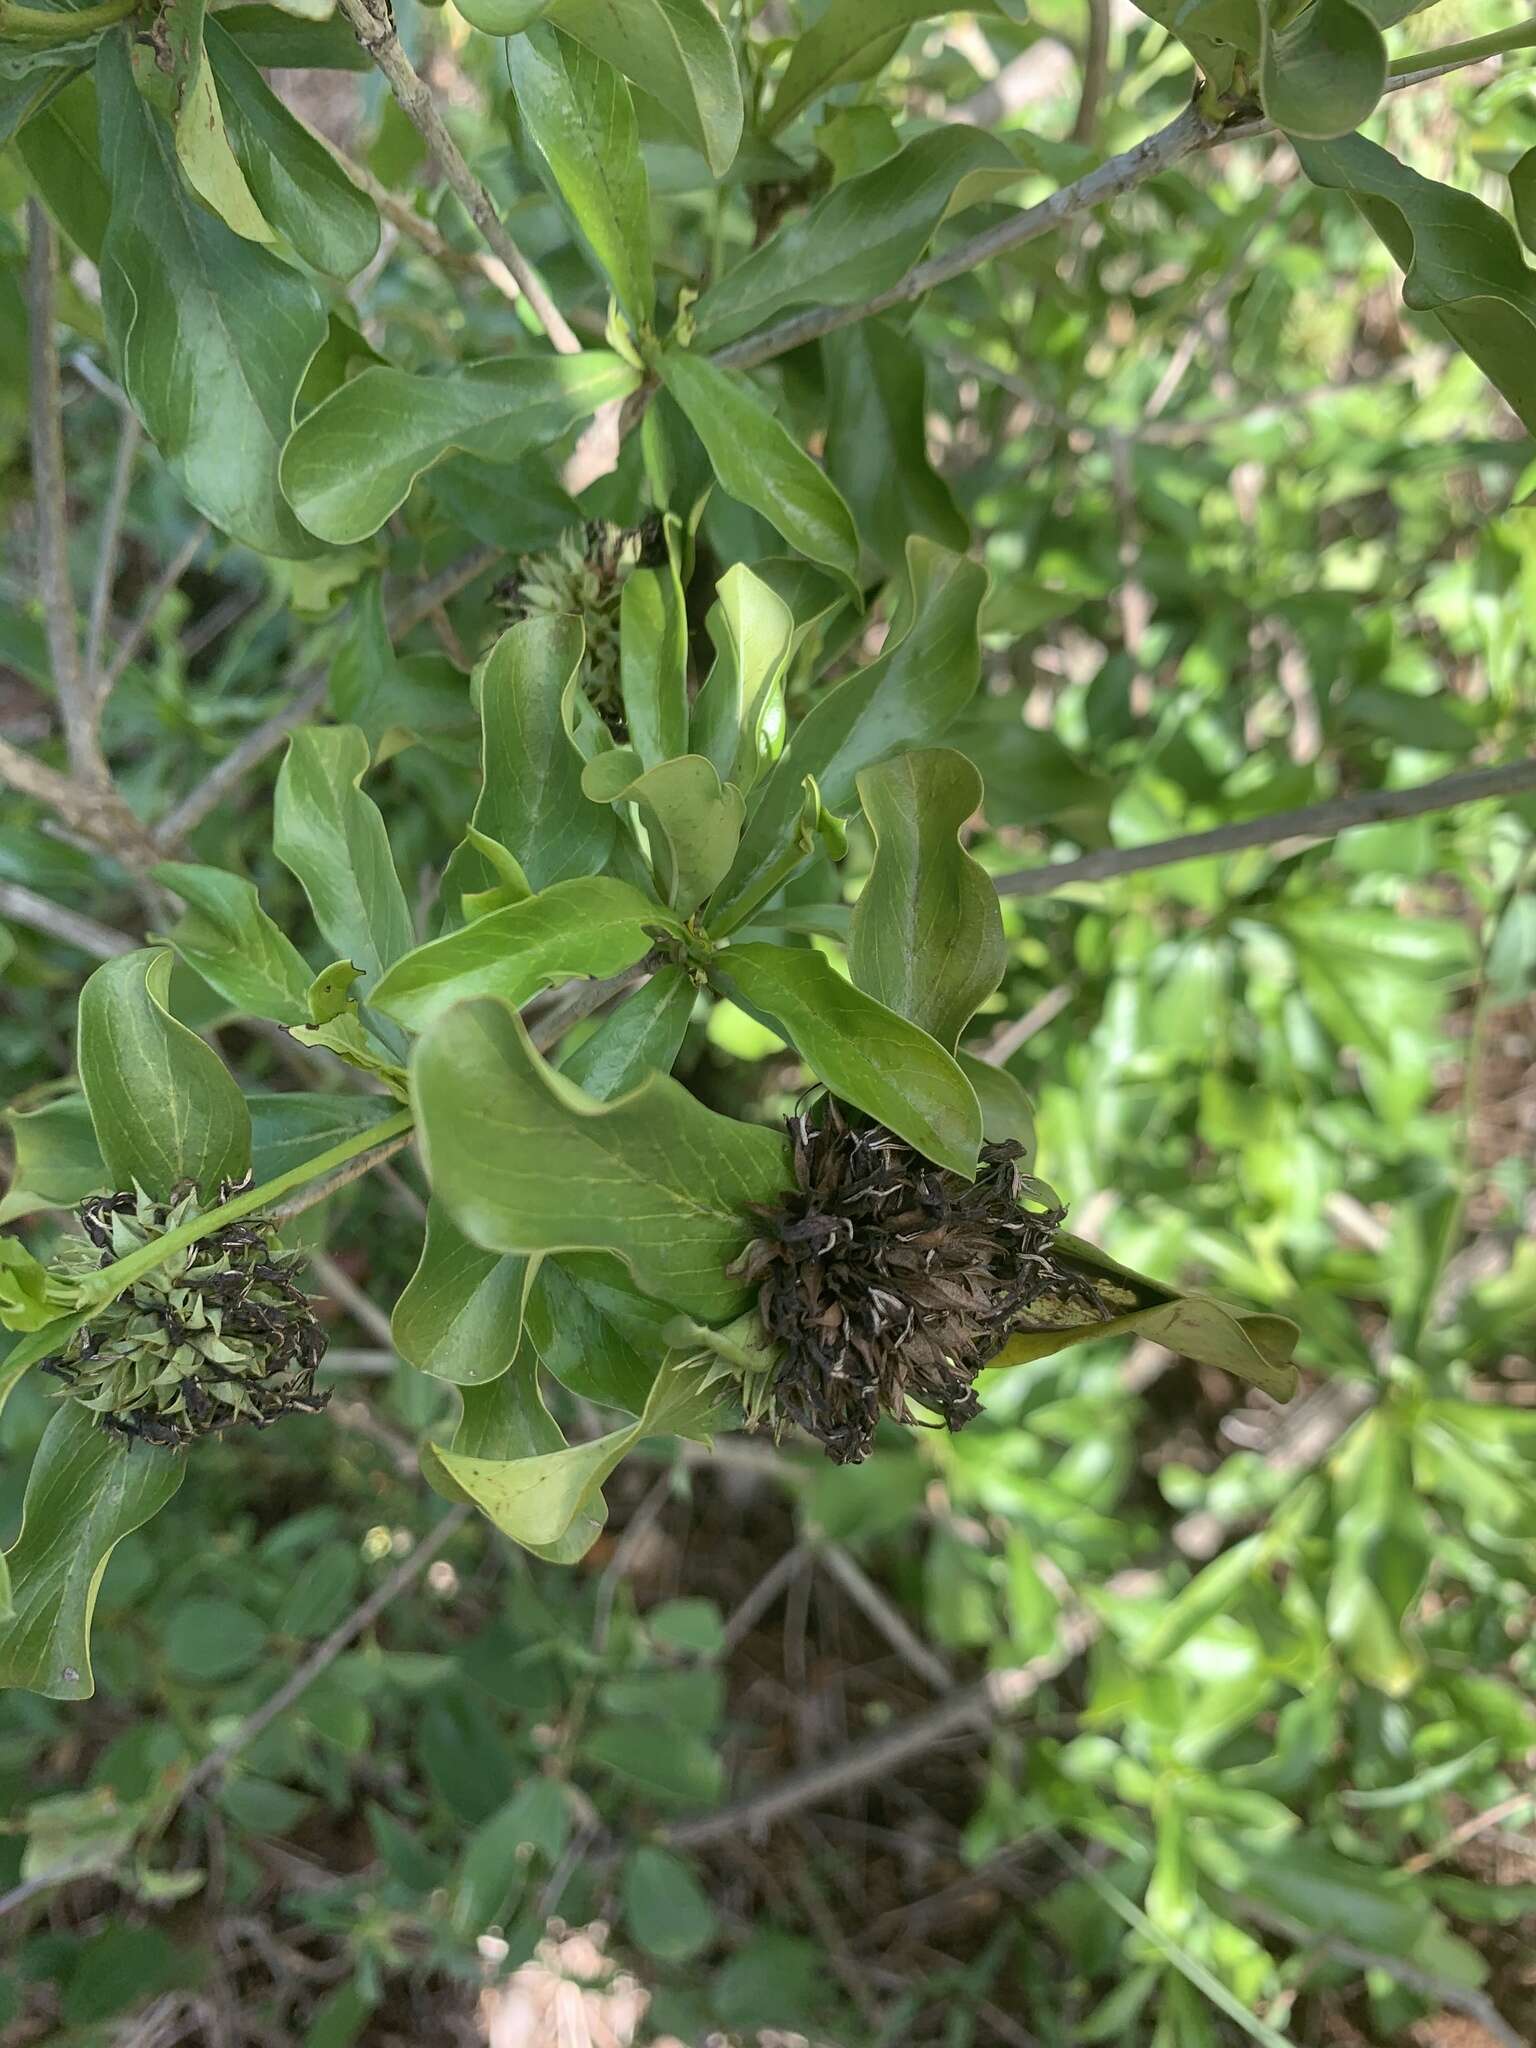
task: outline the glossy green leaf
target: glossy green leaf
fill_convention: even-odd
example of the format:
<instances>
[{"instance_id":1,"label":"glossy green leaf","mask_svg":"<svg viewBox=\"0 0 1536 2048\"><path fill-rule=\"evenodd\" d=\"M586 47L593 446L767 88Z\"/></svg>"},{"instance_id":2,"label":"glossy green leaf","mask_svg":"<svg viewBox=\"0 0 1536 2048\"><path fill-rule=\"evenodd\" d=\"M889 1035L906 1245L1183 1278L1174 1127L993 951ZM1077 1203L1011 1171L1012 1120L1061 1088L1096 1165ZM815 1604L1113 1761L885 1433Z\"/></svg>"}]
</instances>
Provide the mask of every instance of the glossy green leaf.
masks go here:
<instances>
[{"instance_id":1,"label":"glossy green leaf","mask_svg":"<svg viewBox=\"0 0 1536 2048\"><path fill-rule=\"evenodd\" d=\"M946 214L990 196L1027 175L1028 169L1001 140L974 128L948 125L918 137L893 158L841 184L804 213L795 217L703 293L694 309L698 348L711 351L739 338L788 308L806 304L856 304L882 293L919 260Z\"/></svg>"},{"instance_id":2,"label":"glossy green leaf","mask_svg":"<svg viewBox=\"0 0 1536 2048\"><path fill-rule=\"evenodd\" d=\"M0 1119L9 1136L12 1163L10 1182L0 1202L0 1225L42 1209L71 1207L105 1186L106 1175L85 1097L68 1094L28 1112L9 1108Z\"/></svg>"},{"instance_id":3,"label":"glossy green leaf","mask_svg":"<svg viewBox=\"0 0 1536 2048\"><path fill-rule=\"evenodd\" d=\"M764 133L776 135L805 108L837 85L873 76L895 51L908 28L947 11L941 0L830 0L813 25L795 40L791 55L764 123ZM995 11L990 5L979 11Z\"/></svg>"},{"instance_id":4,"label":"glossy green leaf","mask_svg":"<svg viewBox=\"0 0 1536 2048\"><path fill-rule=\"evenodd\" d=\"M516 1014L494 999L461 1004L438 1018L417 1046L411 1081L432 1189L468 1236L488 1249L516 1252L607 1250L623 1258L641 1288L701 1317L728 1316L741 1306L744 1290L724 1272L750 1237L747 1206L780 1192L788 1170L785 1145L777 1134L712 1113L670 1078L657 1075L611 1105L599 1105L538 1059Z\"/></svg>"},{"instance_id":5,"label":"glossy green leaf","mask_svg":"<svg viewBox=\"0 0 1536 2048\"><path fill-rule=\"evenodd\" d=\"M707 0L552 0L545 18L619 70L636 87L659 103L700 151L717 178L730 167L740 142L744 113L740 80L731 40Z\"/></svg>"},{"instance_id":6,"label":"glossy green leaf","mask_svg":"<svg viewBox=\"0 0 1536 2048\"><path fill-rule=\"evenodd\" d=\"M463 1388L459 1422L449 1443L429 1443L423 1450L423 1474L442 1493L469 1501L491 1514L504 1493L515 1487L512 1468L565 1452L566 1440L546 1405L539 1383L539 1360L530 1343L523 1342L503 1375L485 1384ZM599 1488L593 1487L579 1502L565 1527L548 1540L526 1541L524 1546L548 1563L574 1564L587 1554L606 1523L606 1509ZM462 1483L448 1461L461 1461L478 1484L478 1491ZM494 1471L495 1479L487 1485L481 1475Z\"/></svg>"},{"instance_id":7,"label":"glossy green leaf","mask_svg":"<svg viewBox=\"0 0 1536 2048\"><path fill-rule=\"evenodd\" d=\"M132 84L124 42L115 34L104 40L97 62L103 165L112 193L112 210L101 254L102 308L117 375L171 472L196 507L233 537L269 555L303 556L315 553L315 542L294 517L278 488L278 456L290 431L299 385L326 335L326 315L314 288L291 267L238 236L199 205L180 177L166 130Z\"/></svg>"},{"instance_id":8,"label":"glossy green leaf","mask_svg":"<svg viewBox=\"0 0 1536 2048\"><path fill-rule=\"evenodd\" d=\"M167 936L170 944L207 983L240 1011L286 1024L308 1021L307 994L312 976L301 955L263 909L255 886L244 878L216 868L168 861L154 869L155 879L179 896L187 907Z\"/></svg>"},{"instance_id":9,"label":"glossy green leaf","mask_svg":"<svg viewBox=\"0 0 1536 2048\"><path fill-rule=\"evenodd\" d=\"M668 350L659 361L663 381L703 443L719 483L733 497L761 514L798 552L836 572L857 601L858 539L849 510L831 482L773 413L755 388L744 378L684 351Z\"/></svg>"},{"instance_id":10,"label":"glossy green leaf","mask_svg":"<svg viewBox=\"0 0 1536 2048\"><path fill-rule=\"evenodd\" d=\"M285 237L302 260L324 273L348 279L372 260L379 246L380 222L373 201L351 181L328 149L279 100L235 38L210 17L203 32L231 147L264 218Z\"/></svg>"},{"instance_id":11,"label":"glossy green leaf","mask_svg":"<svg viewBox=\"0 0 1536 2048\"><path fill-rule=\"evenodd\" d=\"M1509 173L1511 196L1516 227L1526 247L1536 253L1536 145L1520 157Z\"/></svg>"},{"instance_id":12,"label":"glossy green leaf","mask_svg":"<svg viewBox=\"0 0 1536 2048\"><path fill-rule=\"evenodd\" d=\"M57 1699L88 1699L95 1689L88 1641L97 1594L113 1547L167 1504L181 1485L186 1463L181 1455L143 1446L131 1448L108 1435L80 1407L68 1402L55 1413L43 1435L27 1484L21 1531L7 1554L14 1611L0 1626L0 1686L20 1687Z\"/></svg>"},{"instance_id":13,"label":"glossy green leaf","mask_svg":"<svg viewBox=\"0 0 1536 2048\"><path fill-rule=\"evenodd\" d=\"M767 1019L793 1044L811 1070L838 1097L889 1127L933 1161L968 1176L975 1173L982 1120L975 1093L950 1054L924 1031L843 979L822 954L751 943L731 946L711 966L711 982L746 1009Z\"/></svg>"},{"instance_id":14,"label":"glossy green leaf","mask_svg":"<svg viewBox=\"0 0 1536 2048\"><path fill-rule=\"evenodd\" d=\"M587 1253L543 1258L526 1304L525 1331L543 1369L578 1397L637 1415L643 1408L662 1357L670 1347L666 1333L673 1320L672 1308L637 1292L620 1260L606 1255Z\"/></svg>"},{"instance_id":15,"label":"glossy green leaf","mask_svg":"<svg viewBox=\"0 0 1536 2048\"><path fill-rule=\"evenodd\" d=\"M1009 961L998 898L990 877L962 847L959 832L981 807L982 776L966 757L945 748L906 752L859 774L859 799L876 841L875 860L854 912L849 958L855 984L953 1050L978 1006L999 986Z\"/></svg>"},{"instance_id":16,"label":"glossy green leaf","mask_svg":"<svg viewBox=\"0 0 1536 2048\"><path fill-rule=\"evenodd\" d=\"M624 311L636 325L649 325L655 310L655 282L650 243L650 196L633 104L622 74L591 49L547 26L535 28L507 43L507 66L520 114L555 187Z\"/></svg>"},{"instance_id":17,"label":"glossy green leaf","mask_svg":"<svg viewBox=\"0 0 1536 2048\"><path fill-rule=\"evenodd\" d=\"M740 839L745 804L735 785L722 782L713 764L699 755L684 755L642 772L638 757L626 748L595 756L582 775L583 790L591 801L638 804L647 825L658 891L678 917L687 918L706 900L730 868Z\"/></svg>"},{"instance_id":18,"label":"glossy green leaf","mask_svg":"<svg viewBox=\"0 0 1536 2048\"><path fill-rule=\"evenodd\" d=\"M1348 135L1372 113L1384 90L1387 77L1387 51L1381 32L1364 9L1352 0L1311 0L1296 14L1273 0L1260 0L1264 28L1259 88L1265 112L1287 134L1323 139Z\"/></svg>"},{"instance_id":19,"label":"glossy green leaf","mask_svg":"<svg viewBox=\"0 0 1536 2048\"><path fill-rule=\"evenodd\" d=\"M620 633L621 692L630 741L645 767L653 768L686 752L688 739L687 618L683 591L675 569L669 564L661 568L636 570L626 579L621 598Z\"/></svg>"},{"instance_id":20,"label":"glossy green leaf","mask_svg":"<svg viewBox=\"0 0 1536 2048\"><path fill-rule=\"evenodd\" d=\"M1434 313L1449 334L1499 390L1528 428L1536 433L1536 275L1524 261L1517 236L1507 220L1473 196L1425 177L1361 135L1352 135L1330 142L1297 140L1296 148L1304 170L1316 185L1346 191L1404 271L1403 300L1413 310Z\"/></svg>"},{"instance_id":21,"label":"glossy green leaf","mask_svg":"<svg viewBox=\"0 0 1536 2048\"><path fill-rule=\"evenodd\" d=\"M80 994L77 1064L96 1135L112 1187L125 1190L137 1182L155 1201L169 1201L178 1185L192 1180L210 1198L224 1181L239 1181L251 1162L251 1125L245 1101L216 1053L169 1012L168 995L173 955L167 950L142 949L107 961L92 974Z\"/></svg>"},{"instance_id":22,"label":"glossy green leaf","mask_svg":"<svg viewBox=\"0 0 1536 2048\"><path fill-rule=\"evenodd\" d=\"M956 1052L957 1063L975 1090L981 1110L984 1139L990 1143L1015 1142L1023 1147L1021 1164L1026 1171L1033 1167L1036 1151L1034 1107L1023 1087L1009 1072L963 1050Z\"/></svg>"},{"instance_id":23,"label":"glossy green leaf","mask_svg":"<svg viewBox=\"0 0 1536 2048\"><path fill-rule=\"evenodd\" d=\"M677 964L661 966L650 979L615 1005L586 1038L559 1059L560 1072L595 1099L605 1102L627 1091L650 1073L670 1074L694 1007L695 989L686 971Z\"/></svg>"},{"instance_id":24,"label":"glossy green leaf","mask_svg":"<svg viewBox=\"0 0 1536 2048\"><path fill-rule=\"evenodd\" d=\"M634 887L611 877L591 877L561 883L415 949L390 970L374 991L373 1006L412 1031L422 1031L449 1006L472 997L494 996L518 1007L539 989L572 976L608 977L638 963L652 947L652 930L669 922L666 913Z\"/></svg>"},{"instance_id":25,"label":"glossy green leaf","mask_svg":"<svg viewBox=\"0 0 1536 2048\"><path fill-rule=\"evenodd\" d=\"M529 1276L527 1259L486 1251L465 1238L440 1202L433 1200L428 1207L426 1236L416 1269L392 1311L391 1332L399 1354L420 1371L464 1386L495 1380L510 1368L522 1337L523 1302Z\"/></svg>"},{"instance_id":26,"label":"glossy green leaf","mask_svg":"<svg viewBox=\"0 0 1536 2048\"><path fill-rule=\"evenodd\" d=\"M542 19L551 4L551 0L466 0L458 0L457 11L474 26L487 33L508 37L517 35Z\"/></svg>"},{"instance_id":27,"label":"glossy green leaf","mask_svg":"<svg viewBox=\"0 0 1536 2048\"><path fill-rule=\"evenodd\" d=\"M859 772L904 747L925 745L938 737L973 695L981 671L977 619L987 584L986 572L976 564L916 538L906 550L906 579L883 651L877 660L819 695L797 727L778 764L758 788L737 859L712 908L712 927L734 906L752 899L755 877L770 866L792 841L803 811L805 777L814 776L827 806L836 812L853 808Z\"/></svg>"},{"instance_id":28,"label":"glossy green leaf","mask_svg":"<svg viewBox=\"0 0 1536 2048\"><path fill-rule=\"evenodd\" d=\"M304 727L293 735L277 782L273 827L273 850L304 887L321 933L336 953L356 965L365 993L390 964L410 951L415 941L411 918L379 809L360 786L371 760L365 737L356 727Z\"/></svg>"},{"instance_id":29,"label":"glossy green leaf","mask_svg":"<svg viewBox=\"0 0 1536 2048\"><path fill-rule=\"evenodd\" d=\"M83 254L98 265L111 207L111 195L102 172L98 141L99 121L94 84L88 76L75 79L23 127L16 139L16 149L52 216Z\"/></svg>"},{"instance_id":30,"label":"glossy green leaf","mask_svg":"<svg viewBox=\"0 0 1536 2048\"><path fill-rule=\"evenodd\" d=\"M272 232L232 150L204 42L205 0L163 0L152 35L146 35L130 44L130 64L137 89L169 122L176 157L192 189L239 235L258 242L272 241Z\"/></svg>"},{"instance_id":31,"label":"glossy green leaf","mask_svg":"<svg viewBox=\"0 0 1536 2048\"><path fill-rule=\"evenodd\" d=\"M748 794L783 749L786 719L783 683L796 628L791 609L771 586L745 565L736 564L722 576L706 623L717 657L693 705L689 737L691 751L712 761L720 776Z\"/></svg>"},{"instance_id":32,"label":"glossy green leaf","mask_svg":"<svg viewBox=\"0 0 1536 2048\"><path fill-rule=\"evenodd\" d=\"M866 547L893 573L901 572L908 537L918 534L960 553L969 545L969 526L948 484L928 459L925 357L914 341L885 322L871 319L825 336L822 345L828 380L828 431L825 450L826 468L849 504Z\"/></svg>"},{"instance_id":33,"label":"glossy green leaf","mask_svg":"<svg viewBox=\"0 0 1536 2048\"><path fill-rule=\"evenodd\" d=\"M367 539L405 501L415 480L455 448L470 451L483 460L509 462L633 389L639 374L617 356L600 350L573 356L503 357L471 364L439 376L416 375L392 368L370 366L323 401L294 430L281 454L282 489L304 527L327 541L343 543Z\"/></svg>"}]
</instances>

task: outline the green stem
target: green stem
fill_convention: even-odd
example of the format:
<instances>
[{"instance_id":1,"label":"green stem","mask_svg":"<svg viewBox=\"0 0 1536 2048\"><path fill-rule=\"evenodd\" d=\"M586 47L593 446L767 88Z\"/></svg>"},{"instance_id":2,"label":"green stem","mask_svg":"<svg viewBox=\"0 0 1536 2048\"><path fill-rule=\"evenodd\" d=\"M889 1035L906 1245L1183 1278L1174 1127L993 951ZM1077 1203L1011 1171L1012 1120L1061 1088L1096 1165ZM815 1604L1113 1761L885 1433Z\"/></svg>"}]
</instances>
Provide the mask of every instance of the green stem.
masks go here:
<instances>
[{"instance_id":1,"label":"green stem","mask_svg":"<svg viewBox=\"0 0 1536 2048\"><path fill-rule=\"evenodd\" d=\"M1536 47L1536 18L1479 38L1412 53L1392 60L1388 67L1390 76L1402 76L1435 69L1440 66L1459 66L1473 63L1483 58L1521 49Z\"/></svg>"},{"instance_id":2,"label":"green stem","mask_svg":"<svg viewBox=\"0 0 1536 2048\"><path fill-rule=\"evenodd\" d=\"M0 0L0 36L40 42L67 42L112 26L137 12L142 0L99 0L99 4L75 10L41 9L19 4L17 0Z\"/></svg>"}]
</instances>

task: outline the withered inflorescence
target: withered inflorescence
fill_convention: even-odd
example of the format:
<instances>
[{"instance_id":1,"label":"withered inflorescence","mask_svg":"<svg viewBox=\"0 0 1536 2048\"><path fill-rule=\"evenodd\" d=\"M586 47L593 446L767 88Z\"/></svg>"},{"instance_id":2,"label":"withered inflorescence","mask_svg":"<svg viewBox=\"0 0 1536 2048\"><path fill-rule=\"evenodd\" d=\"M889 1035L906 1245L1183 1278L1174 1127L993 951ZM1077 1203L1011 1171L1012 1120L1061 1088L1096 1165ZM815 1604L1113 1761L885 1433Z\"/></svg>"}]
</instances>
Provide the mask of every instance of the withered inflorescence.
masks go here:
<instances>
[{"instance_id":1,"label":"withered inflorescence","mask_svg":"<svg viewBox=\"0 0 1536 2048\"><path fill-rule=\"evenodd\" d=\"M182 1248L96 1312L61 1351L41 1363L110 1433L174 1447L242 1423L263 1427L287 1413L317 1413L330 1397L314 1390L314 1378L328 1341L295 1277L303 1255L280 1251L270 1222L253 1216L220 1228ZM85 1237L63 1249L54 1268L60 1278L81 1282L197 1216L196 1190L185 1188L168 1205L154 1202L140 1190L92 1197L77 1212ZM219 1199L228 1200L238 1189L226 1186Z\"/></svg>"},{"instance_id":2,"label":"withered inflorescence","mask_svg":"<svg viewBox=\"0 0 1536 2048\"><path fill-rule=\"evenodd\" d=\"M776 1432L793 1423L817 1438L837 1464L860 1463L869 1452L881 1412L910 1424L914 1402L956 1431L980 1412L973 1379L1015 1332L1090 1323L1114 1313L1104 1289L1066 1262L1055 1243L1065 1211L1048 1188L1022 1173L1017 1143L987 1143L974 1181L932 1164L882 1125L860 1121L828 1097L811 1114L788 1119L796 1185L777 1205L753 1209L761 1231L733 1270L757 1287L762 1332L777 1355L753 1408Z\"/></svg>"},{"instance_id":3,"label":"withered inflorescence","mask_svg":"<svg viewBox=\"0 0 1536 2048\"><path fill-rule=\"evenodd\" d=\"M628 739L623 707L620 653L620 608L624 584L635 569L666 562L666 544L660 521L654 518L632 529L595 519L566 533L552 550L526 557L496 586L496 599L513 620L556 614L573 614L582 620L586 642L582 684L596 711L620 743Z\"/></svg>"}]
</instances>

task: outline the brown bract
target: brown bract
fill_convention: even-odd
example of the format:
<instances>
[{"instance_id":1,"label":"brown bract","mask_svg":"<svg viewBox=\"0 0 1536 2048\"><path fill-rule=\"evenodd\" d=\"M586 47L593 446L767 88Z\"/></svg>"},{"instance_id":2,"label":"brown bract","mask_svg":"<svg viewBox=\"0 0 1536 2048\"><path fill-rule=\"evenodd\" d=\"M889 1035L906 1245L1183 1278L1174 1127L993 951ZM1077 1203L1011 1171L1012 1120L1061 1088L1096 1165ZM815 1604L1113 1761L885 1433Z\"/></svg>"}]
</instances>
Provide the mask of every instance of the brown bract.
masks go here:
<instances>
[{"instance_id":1,"label":"brown bract","mask_svg":"<svg viewBox=\"0 0 1536 2048\"><path fill-rule=\"evenodd\" d=\"M761 1231L733 1270L757 1287L762 1330L779 1354L767 1385L762 1411L776 1431L794 1423L818 1439L836 1463L858 1463L868 1454L881 1412L911 1425L914 1403L956 1431L980 1412L972 1381L1012 1333L1033 1328L1059 1328L1064 1318L1086 1324L1111 1314L1095 1287L1057 1253L1054 1240L1065 1213L1049 1187L1021 1173L1017 1143L985 1144L975 1180L933 1165L885 1127L864 1121L829 1097L813 1113L788 1119L796 1186L778 1205L754 1207Z\"/></svg>"}]
</instances>

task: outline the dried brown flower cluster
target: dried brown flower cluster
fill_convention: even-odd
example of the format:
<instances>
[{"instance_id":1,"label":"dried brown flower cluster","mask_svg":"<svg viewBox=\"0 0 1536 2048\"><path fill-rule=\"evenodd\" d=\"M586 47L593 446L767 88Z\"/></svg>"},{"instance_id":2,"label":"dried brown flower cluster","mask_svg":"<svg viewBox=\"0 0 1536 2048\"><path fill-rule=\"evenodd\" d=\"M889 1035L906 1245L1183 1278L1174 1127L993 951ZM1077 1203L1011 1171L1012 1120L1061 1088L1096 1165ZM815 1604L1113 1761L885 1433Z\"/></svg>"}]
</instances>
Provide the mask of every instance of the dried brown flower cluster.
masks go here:
<instances>
[{"instance_id":1,"label":"dried brown flower cluster","mask_svg":"<svg viewBox=\"0 0 1536 2048\"><path fill-rule=\"evenodd\" d=\"M986 1144L974 1181L932 1164L883 1126L860 1122L828 1097L813 1114L788 1119L796 1186L777 1206L754 1209L762 1230L733 1270L757 1287L761 1328L778 1355L756 1408L776 1431L795 1424L820 1440L835 1463L858 1463L868 1454L881 1412L910 1424L914 1402L956 1431L980 1411L972 1382L1012 1333L1106 1319L1112 1312L1100 1289L1059 1255L1054 1242L1065 1212L1049 1188L1021 1173L1017 1143Z\"/></svg>"},{"instance_id":2,"label":"dried brown flower cluster","mask_svg":"<svg viewBox=\"0 0 1536 2048\"><path fill-rule=\"evenodd\" d=\"M172 1448L243 1422L263 1427L286 1413L317 1413L330 1397L314 1390L314 1378L328 1341L294 1276L304 1259L278 1249L271 1224L252 1216L214 1231L183 1248L95 1313L62 1350L41 1364L112 1433ZM187 1187L169 1204L154 1203L141 1190L91 1197L77 1212L86 1239L70 1245L57 1262L60 1276L84 1279L193 1219L197 1213L196 1192Z\"/></svg>"}]
</instances>

